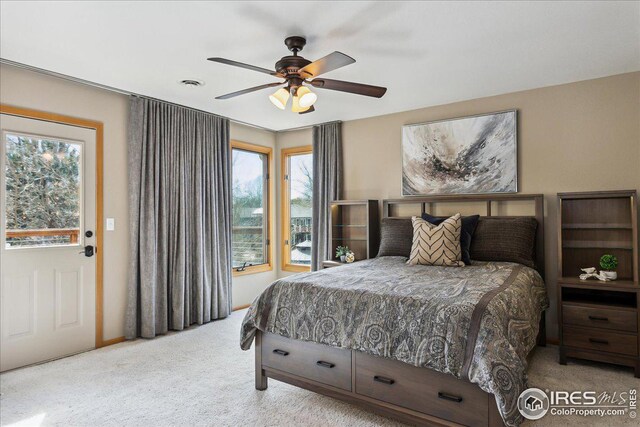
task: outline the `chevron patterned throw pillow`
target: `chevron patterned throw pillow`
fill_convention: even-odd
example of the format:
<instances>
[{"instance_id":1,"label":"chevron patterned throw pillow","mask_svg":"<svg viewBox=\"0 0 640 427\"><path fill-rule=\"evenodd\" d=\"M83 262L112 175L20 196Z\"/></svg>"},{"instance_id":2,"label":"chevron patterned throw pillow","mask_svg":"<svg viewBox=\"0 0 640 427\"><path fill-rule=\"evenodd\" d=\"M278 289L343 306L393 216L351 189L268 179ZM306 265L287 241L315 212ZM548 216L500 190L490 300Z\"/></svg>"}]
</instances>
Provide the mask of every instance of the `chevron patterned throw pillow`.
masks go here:
<instances>
[{"instance_id":1,"label":"chevron patterned throw pillow","mask_svg":"<svg viewBox=\"0 0 640 427\"><path fill-rule=\"evenodd\" d=\"M455 266L463 266L465 265L461 260L462 253L460 243L460 236L462 224L460 215L459 213L447 219L437 226L430 223L419 217L412 217L413 231L413 240L411 252L407 264L412 265Z\"/></svg>"}]
</instances>

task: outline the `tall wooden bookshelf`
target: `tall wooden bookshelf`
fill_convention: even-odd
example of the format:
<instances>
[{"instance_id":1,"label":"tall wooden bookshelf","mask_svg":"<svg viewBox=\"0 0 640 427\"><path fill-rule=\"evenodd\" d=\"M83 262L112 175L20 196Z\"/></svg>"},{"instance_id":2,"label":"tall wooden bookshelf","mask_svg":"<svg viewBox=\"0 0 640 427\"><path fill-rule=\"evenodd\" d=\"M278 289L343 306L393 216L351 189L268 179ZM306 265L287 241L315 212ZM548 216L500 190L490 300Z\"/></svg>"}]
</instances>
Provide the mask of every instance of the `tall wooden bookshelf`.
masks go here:
<instances>
[{"instance_id":1,"label":"tall wooden bookshelf","mask_svg":"<svg viewBox=\"0 0 640 427\"><path fill-rule=\"evenodd\" d=\"M640 327L640 290L638 264L638 219L636 190L565 193L558 193L558 310L560 339L560 364L566 364L568 357L580 358L634 367L636 377L640 377L640 341L638 335ZM600 271L599 260L603 254L612 254L618 258L618 280L603 282L594 279L580 280L581 268L594 267Z\"/></svg>"},{"instance_id":2,"label":"tall wooden bookshelf","mask_svg":"<svg viewBox=\"0 0 640 427\"><path fill-rule=\"evenodd\" d=\"M335 251L338 246L348 246L351 251L353 251L356 261L376 257L379 243L379 209L377 200L340 200L331 202L331 226L330 230L331 248L332 257L335 256Z\"/></svg>"}]
</instances>

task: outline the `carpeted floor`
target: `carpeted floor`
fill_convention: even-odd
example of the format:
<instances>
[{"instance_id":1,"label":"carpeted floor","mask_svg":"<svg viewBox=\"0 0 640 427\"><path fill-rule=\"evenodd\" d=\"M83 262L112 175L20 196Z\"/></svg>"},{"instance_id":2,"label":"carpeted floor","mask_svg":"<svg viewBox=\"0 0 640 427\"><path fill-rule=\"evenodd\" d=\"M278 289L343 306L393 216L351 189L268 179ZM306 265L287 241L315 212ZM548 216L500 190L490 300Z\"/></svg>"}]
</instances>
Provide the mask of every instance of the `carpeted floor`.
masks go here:
<instances>
[{"instance_id":1,"label":"carpeted floor","mask_svg":"<svg viewBox=\"0 0 640 427\"><path fill-rule=\"evenodd\" d=\"M239 327L245 310L233 313L228 319L155 339L127 342L48 363L17 370L0 375L0 421L2 425L119 426L233 426L245 425L269 426L390 426L399 424L345 403L272 380L267 391L259 392L254 389L253 352L239 350ZM574 362L562 367L556 361L557 351L555 347L537 348L530 370L530 384L543 389L580 390L586 389L620 391L640 385L630 370L601 365ZM609 419L552 417L548 415L536 425L638 425L637 421L626 418Z\"/></svg>"}]
</instances>

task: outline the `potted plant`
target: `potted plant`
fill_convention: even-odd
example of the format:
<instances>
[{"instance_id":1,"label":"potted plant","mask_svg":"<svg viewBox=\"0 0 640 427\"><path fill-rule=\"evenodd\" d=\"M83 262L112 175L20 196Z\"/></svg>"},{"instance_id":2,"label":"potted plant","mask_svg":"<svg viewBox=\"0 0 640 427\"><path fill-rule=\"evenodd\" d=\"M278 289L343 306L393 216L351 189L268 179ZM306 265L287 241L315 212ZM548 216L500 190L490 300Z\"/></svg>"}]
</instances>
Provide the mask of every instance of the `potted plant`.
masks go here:
<instances>
[{"instance_id":1,"label":"potted plant","mask_svg":"<svg viewBox=\"0 0 640 427\"><path fill-rule=\"evenodd\" d=\"M618 260L616 256L609 254L604 254L600 259L600 266L603 270L599 273L607 278L611 280L617 280L617 272L615 271L618 265Z\"/></svg>"},{"instance_id":2,"label":"potted plant","mask_svg":"<svg viewBox=\"0 0 640 427\"><path fill-rule=\"evenodd\" d=\"M338 246L336 249L336 258L339 258L341 262L345 262L346 260L346 256L351 252L348 247L349 246Z\"/></svg>"}]
</instances>

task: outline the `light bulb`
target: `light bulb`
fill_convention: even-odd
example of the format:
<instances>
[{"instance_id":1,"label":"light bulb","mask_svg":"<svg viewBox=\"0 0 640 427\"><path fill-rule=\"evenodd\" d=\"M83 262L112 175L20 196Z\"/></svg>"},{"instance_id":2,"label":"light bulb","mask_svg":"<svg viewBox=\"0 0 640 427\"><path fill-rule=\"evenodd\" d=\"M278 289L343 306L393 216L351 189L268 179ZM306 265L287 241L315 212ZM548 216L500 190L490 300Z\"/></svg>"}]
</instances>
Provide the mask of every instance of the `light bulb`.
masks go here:
<instances>
[{"instance_id":1,"label":"light bulb","mask_svg":"<svg viewBox=\"0 0 640 427\"><path fill-rule=\"evenodd\" d=\"M269 100L278 108L284 110L288 101L290 95L288 91L284 88L280 88L273 94L269 96Z\"/></svg>"},{"instance_id":2,"label":"light bulb","mask_svg":"<svg viewBox=\"0 0 640 427\"><path fill-rule=\"evenodd\" d=\"M304 107L300 105L300 99L297 95L292 98L292 106L291 111L295 113L298 113L303 112L309 109L310 107L311 106Z\"/></svg>"},{"instance_id":3,"label":"light bulb","mask_svg":"<svg viewBox=\"0 0 640 427\"><path fill-rule=\"evenodd\" d=\"M297 95L299 99L299 105L302 107L310 107L315 103L317 99L317 95L311 91L308 87L304 86L300 86L297 91Z\"/></svg>"}]
</instances>

